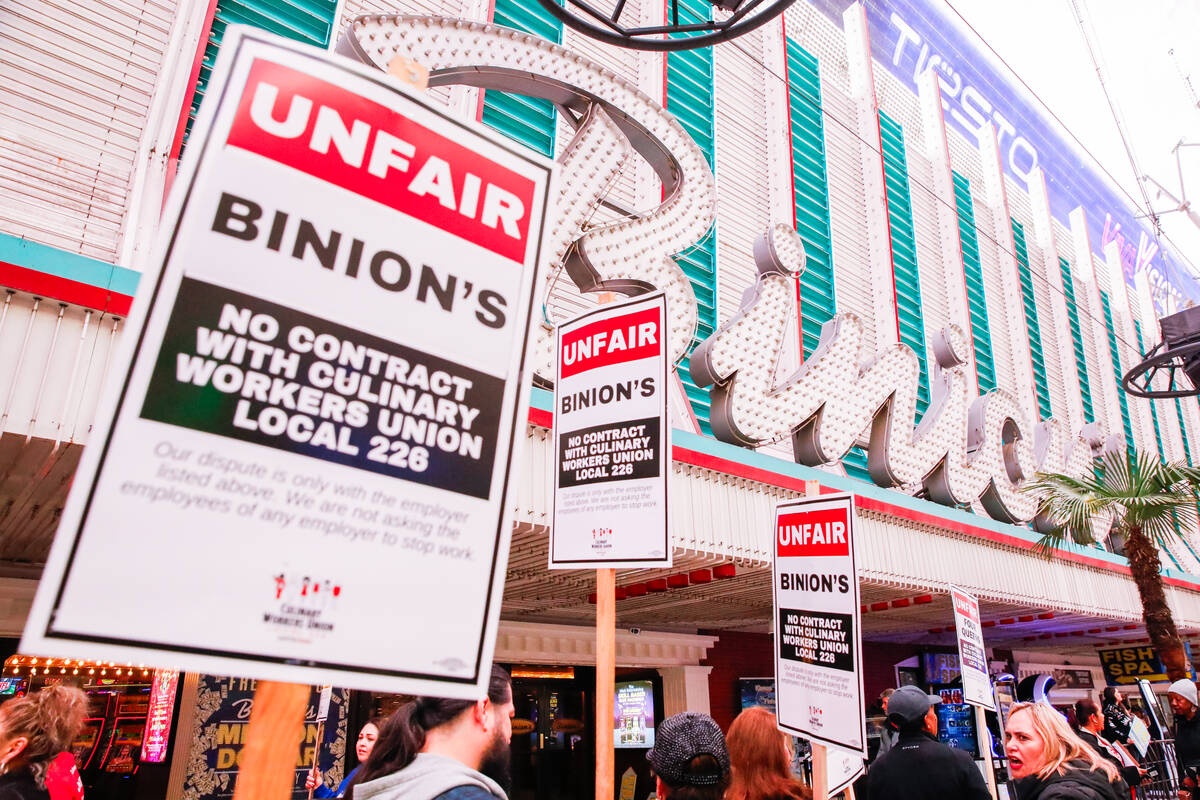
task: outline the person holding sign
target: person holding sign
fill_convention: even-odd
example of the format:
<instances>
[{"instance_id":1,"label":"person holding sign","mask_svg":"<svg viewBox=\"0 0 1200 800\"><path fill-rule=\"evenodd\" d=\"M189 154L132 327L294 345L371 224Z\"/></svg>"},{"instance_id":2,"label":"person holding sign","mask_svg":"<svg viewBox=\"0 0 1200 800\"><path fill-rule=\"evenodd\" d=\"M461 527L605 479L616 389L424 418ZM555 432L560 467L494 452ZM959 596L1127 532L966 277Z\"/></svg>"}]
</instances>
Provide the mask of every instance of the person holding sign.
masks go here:
<instances>
[{"instance_id":1,"label":"person holding sign","mask_svg":"<svg viewBox=\"0 0 1200 800\"><path fill-rule=\"evenodd\" d=\"M1104 719L1099 707L1090 698L1075 702L1075 712L1078 736L1100 755L1110 761L1118 768L1125 783L1131 787L1138 785L1141 781L1142 772L1136 762L1120 743L1111 743L1103 737Z\"/></svg>"},{"instance_id":2,"label":"person holding sign","mask_svg":"<svg viewBox=\"0 0 1200 800\"><path fill-rule=\"evenodd\" d=\"M511 720L514 713L511 680L505 669L493 665L487 696L477 701L430 697L420 697L404 705L385 721L371 754L350 785L345 797L355 800L506 800L510 773Z\"/></svg>"},{"instance_id":3,"label":"person holding sign","mask_svg":"<svg viewBox=\"0 0 1200 800\"><path fill-rule=\"evenodd\" d=\"M305 785L306 789L313 792L312 797L317 798L343 798L347 789L362 766L367 760L373 748L384 720L382 717L372 717L361 729L357 738L355 751L359 764L352 771L348 773L335 790L331 789L323 784L321 773L314 764Z\"/></svg>"},{"instance_id":4,"label":"person holding sign","mask_svg":"<svg viewBox=\"0 0 1200 800\"><path fill-rule=\"evenodd\" d=\"M1010 773L1020 800L1119 800L1125 790L1115 766L1103 758L1072 732L1064 716L1049 704L1024 702L1012 706L1005 726L1006 746Z\"/></svg>"},{"instance_id":5,"label":"person holding sign","mask_svg":"<svg viewBox=\"0 0 1200 800\"><path fill-rule=\"evenodd\" d=\"M868 775L871 797L892 800L990 800L991 796L984 780L968 753L950 747L936 740L937 718L933 705L941 701L939 697L927 694L917 686L904 686L894 692L888 700L888 725L899 732L897 741L889 751L875 761Z\"/></svg>"}]
</instances>

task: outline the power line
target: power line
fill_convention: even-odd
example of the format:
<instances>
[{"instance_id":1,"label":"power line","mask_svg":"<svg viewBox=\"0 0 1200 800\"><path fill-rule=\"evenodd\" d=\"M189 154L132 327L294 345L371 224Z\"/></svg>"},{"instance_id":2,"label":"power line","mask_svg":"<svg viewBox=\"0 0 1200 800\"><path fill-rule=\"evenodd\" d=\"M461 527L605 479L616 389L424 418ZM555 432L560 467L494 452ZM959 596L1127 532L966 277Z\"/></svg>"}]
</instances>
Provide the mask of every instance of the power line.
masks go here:
<instances>
[{"instance_id":1,"label":"power line","mask_svg":"<svg viewBox=\"0 0 1200 800\"><path fill-rule=\"evenodd\" d=\"M846 122L834 116L819 99L800 93L821 110L822 119L831 121L859 142L866 145L882 159L883 155L878 143L864 138ZM769 75L782 83L786 88L790 88L789 81L744 47L741 41L746 38L766 34L767 27L725 44L739 51ZM916 179L910 171L908 175L909 185L923 190L933 201L949 209L957 215L957 208L941 198L931 187ZM995 232L983 229L976 223L976 232L981 239L991 243L997 250L1018 259L1015 250L1009 250L995 238ZM1102 309L1088 307L1085 312L1076 302L1075 307L1093 321L1108 327L1103 318ZM1055 287L1031 265L1029 272L1032 280L1037 280L1047 291L1056 292ZM1114 327L1112 332L1115 339L1141 355L1141 350L1139 346L1123 337ZM1065 289L1057 292L1067 301ZM947 127L947 133L953 135L953 131ZM1123 274L1114 279L1124 280ZM1085 256L1090 259L1093 255L1089 253ZM1077 259L1083 256L1076 254Z\"/></svg>"}]
</instances>

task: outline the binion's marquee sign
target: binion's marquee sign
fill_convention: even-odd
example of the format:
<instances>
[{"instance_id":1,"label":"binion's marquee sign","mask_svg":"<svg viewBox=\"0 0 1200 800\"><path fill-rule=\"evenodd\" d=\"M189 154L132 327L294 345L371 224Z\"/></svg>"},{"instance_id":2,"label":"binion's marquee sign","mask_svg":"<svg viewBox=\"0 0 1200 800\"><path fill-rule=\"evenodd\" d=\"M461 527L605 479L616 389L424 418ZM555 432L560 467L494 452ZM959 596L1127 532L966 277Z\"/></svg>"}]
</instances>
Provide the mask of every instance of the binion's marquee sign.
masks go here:
<instances>
[{"instance_id":1,"label":"binion's marquee sign","mask_svg":"<svg viewBox=\"0 0 1200 800\"><path fill-rule=\"evenodd\" d=\"M757 281L744 292L741 309L698 346L691 359L691 374L697 385L711 387L711 426L717 439L750 448L791 439L796 462L814 466L840 461L855 444L866 442L870 476L876 484L924 494L950 507L980 503L990 516L1007 523L1036 521L1036 500L1020 488L1038 470L1084 475L1105 437L1096 422L1074 432L1057 419L1030 420L1011 393L999 389L978 397L968 377L972 348L966 332L951 324L934 337L930 406L918 424L915 415L921 365L915 352L899 342L873 353L865 350L864 321L850 313L839 314L824 325L816 352L790 375L779 374L794 304L795 279L806 263L803 241L790 226L770 225L754 247ZM531 35L468 20L410 15L362 16L351 24L338 46L339 52L383 69L399 56L428 66L430 87L460 85L502 90L548 99L573 112L574 136L559 157L561 179L546 233L543 299L562 270L582 292L612 291L631 296L659 289L667 297L668 354L676 365L686 355L697 326L697 303L690 281L673 257L702 240L715 218L716 194L713 176L700 149L661 105L627 81L578 54ZM635 155L649 162L663 184L663 203L644 215L601 225L586 225L618 172ZM548 385L554 377L553 319L540 329L534 358L535 378Z\"/></svg>"}]
</instances>

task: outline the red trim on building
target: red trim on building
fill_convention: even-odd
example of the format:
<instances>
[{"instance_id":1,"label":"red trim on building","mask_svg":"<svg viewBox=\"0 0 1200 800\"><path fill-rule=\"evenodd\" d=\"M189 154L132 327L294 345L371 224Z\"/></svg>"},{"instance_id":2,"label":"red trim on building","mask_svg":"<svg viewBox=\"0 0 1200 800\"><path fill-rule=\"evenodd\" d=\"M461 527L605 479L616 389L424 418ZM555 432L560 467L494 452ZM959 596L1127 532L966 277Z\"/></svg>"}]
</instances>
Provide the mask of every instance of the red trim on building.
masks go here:
<instances>
[{"instance_id":1,"label":"red trim on building","mask_svg":"<svg viewBox=\"0 0 1200 800\"><path fill-rule=\"evenodd\" d=\"M1023 550L1030 550L1030 542L1025 538L1000 532L993 529L939 516L915 509L855 493L854 498L857 508L876 512L895 518L932 526ZM672 445L672 456L675 461L798 492L805 491L806 480L683 447L679 445ZM1056 558L1125 575L1131 574L1128 566L1116 564L1077 552L1061 550L1056 553ZM532 424L549 428L553 423L553 412L530 407L529 420ZM1195 591L1200 589L1200 581L1190 581L1164 576L1163 584ZM821 494L838 493L838 489L821 484L820 489Z\"/></svg>"},{"instance_id":2,"label":"red trim on building","mask_svg":"<svg viewBox=\"0 0 1200 800\"><path fill-rule=\"evenodd\" d=\"M529 423L537 426L549 429L553 428L553 413L547 410L536 408L531 406L529 409L528 418Z\"/></svg>"},{"instance_id":3,"label":"red trim on building","mask_svg":"<svg viewBox=\"0 0 1200 800\"><path fill-rule=\"evenodd\" d=\"M790 64L787 48L786 15L780 15L783 47L786 107L787 105L788 153L792 153L794 131L792 123L790 84ZM801 280L798 276L795 280L795 298L797 314L798 352L799 363L803 364L805 359L803 334L802 291ZM791 179L790 192L792 200L791 205L793 220L793 229L796 230L798 223L796 209L795 170L795 161L794 156L788 159Z\"/></svg>"},{"instance_id":4,"label":"red trim on building","mask_svg":"<svg viewBox=\"0 0 1200 800\"><path fill-rule=\"evenodd\" d=\"M9 263L0 261L0 284L15 290L27 292L39 297L73 304L121 316L128 314L132 301L131 296L113 292L109 289L61 277Z\"/></svg>"},{"instance_id":5,"label":"red trim on building","mask_svg":"<svg viewBox=\"0 0 1200 800\"><path fill-rule=\"evenodd\" d=\"M171 147L170 158L177 161L181 152L183 141L200 71L202 67L204 54L207 48L211 34L211 30L218 4L218 0L210 0L209 6L199 40L197 48L176 127L176 133Z\"/></svg>"}]
</instances>

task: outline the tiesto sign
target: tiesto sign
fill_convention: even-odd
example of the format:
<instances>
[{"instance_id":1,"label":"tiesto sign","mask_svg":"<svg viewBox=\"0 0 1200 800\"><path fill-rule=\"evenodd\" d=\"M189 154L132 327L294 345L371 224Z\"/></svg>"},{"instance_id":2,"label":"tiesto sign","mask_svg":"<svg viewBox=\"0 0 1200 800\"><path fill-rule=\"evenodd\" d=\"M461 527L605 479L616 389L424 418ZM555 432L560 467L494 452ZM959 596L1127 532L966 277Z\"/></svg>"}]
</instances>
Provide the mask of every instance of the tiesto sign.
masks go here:
<instances>
[{"instance_id":1,"label":"tiesto sign","mask_svg":"<svg viewBox=\"0 0 1200 800\"><path fill-rule=\"evenodd\" d=\"M813 467L841 460L856 443L866 443L870 476L877 485L921 493L946 506L963 506L979 501L991 516L1006 523L1034 520L1037 502L1019 488L1037 470L1084 475L1104 439L1096 423L1073 433L1057 420L1029 421L1010 392L995 390L979 398L969 389L970 341L961 329L949 325L934 339L930 378L932 401L919 424L915 423L920 366L917 356L904 344L893 344L874 354L863 351L863 320L844 313L825 323L816 352L790 376L778 374L789 325L794 326L795 279L806 263L803 242L791 227L771 226L754 248L758 280L743 296L741 309L696 348L691 360L691 375L700 386L711 386L713 432L721 440L750 448L791 438L796 461ZM700 241L713 223L716 202L713 176L699 148L661 105L615 73L548 41L512 30L459 19L400 15L360 17L348 29L338 50L384 70L398 56L427 66L432 86L464 85L515 92L554 101L576 133L561 155L556 209L549 218L542 277L545 300L564 269L581 292L615 291L629 296L662 289L668 300L668 351L675 364L686 355L697 325L697 303L690 282L673 257ZM663 203L646 214L598 226L586 226L614 177L634 155L646 160L664 184ZM539 336L536 374L544 384L554 379L553 320L548 318Z\"/></svg>"}]
</instances>

